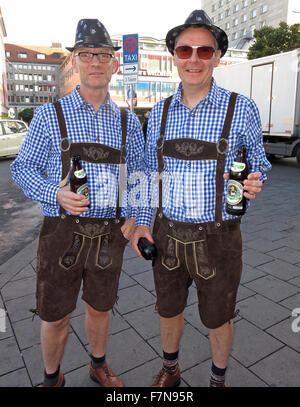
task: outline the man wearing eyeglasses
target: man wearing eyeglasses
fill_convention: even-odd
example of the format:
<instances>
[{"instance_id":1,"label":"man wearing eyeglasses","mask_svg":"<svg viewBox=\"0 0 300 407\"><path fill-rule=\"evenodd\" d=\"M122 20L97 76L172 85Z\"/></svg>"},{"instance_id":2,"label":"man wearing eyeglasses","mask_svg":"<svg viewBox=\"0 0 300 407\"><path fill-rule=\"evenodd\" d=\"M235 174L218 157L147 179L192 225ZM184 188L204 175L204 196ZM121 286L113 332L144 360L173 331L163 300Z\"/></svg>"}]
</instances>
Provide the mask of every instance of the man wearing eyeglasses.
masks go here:
<instances>
[{"instance_id":1,"label":"man wearing eyeglasses","mask_svg":"<svg viewBox=\"0 0 300 407\"><path fill-rule=\"evenodd\" d=\"M148 179L157 181L148 185L148 198L150 208L140 208L131 245L140 257L137 241L143 236L156 244L158 254L153 267L157 301L156 306L159 313L163 353L163 366L153 382L152 387L172 387L180 384L180 371L178 360L180 341L184 325L184 313L190 285L194 282L197 290L200 318L209 331L209 342L212 355L212 369L209 383L210 387L224 387L226 370L233 336L233 318L235 314L236 296L242 270L242 246L240 228L240 218L227 214L225 210L225 198L229 169L237 154L238 148L243 145L247 148L247 157L251 173L244 183L244 196L251 200L261 191L262 183L266 178L265 173L271 167L264 153L260 120L258 110L253 100L218 87L213 77L213 69L217 67L228 46L228 40L225 32L214 25L203 10L194 10L184 24L168 31L166 43L182 81L175 95L154 105L149 119L145 152L145 163L149 170ZM158 206L152 237L150 227L154 206ZM152 187L158 183L158 191Z\"/></svg>"},{"instance_id":2,"label":"man wearing eyeglasses","mask_svg":"<svg viewBox=\"0 0 300 407\"><path fill-rule=\"evenodd\" d=\"M136 214L136 209L130 205L127 198L130 190L128 180L133 173L140 170L143 161L144 141L142 129L137 117L129 111L121 111L111 99L108 90L109 83L118 66L114 52L121 48L114 46L104 25L98 19L83 19L78 22L74 47L67 48L72 54L73 70L79 74L80 82L73 92L53 104L47 104L37 109L20 152L11 167L14 180L22 187L29 198L41 202L44 219L39 238L37 269L37 309L33 311L41 317L41 345L45 369L42 387L62 387L66 381L60 367L70 327L70 317L75 308L79 291L83 280L82 297L86 304L85 326L91 354L89 370L91 379L103 387L124 387L123 383L112 371L106 362L105 353L109 330L111 310L116 302L124 249L133 231ZM80 155L82 165L87 175L89 200L71 191L68 182L71 158L75 155Z\"/></svg>"}]
</instances>

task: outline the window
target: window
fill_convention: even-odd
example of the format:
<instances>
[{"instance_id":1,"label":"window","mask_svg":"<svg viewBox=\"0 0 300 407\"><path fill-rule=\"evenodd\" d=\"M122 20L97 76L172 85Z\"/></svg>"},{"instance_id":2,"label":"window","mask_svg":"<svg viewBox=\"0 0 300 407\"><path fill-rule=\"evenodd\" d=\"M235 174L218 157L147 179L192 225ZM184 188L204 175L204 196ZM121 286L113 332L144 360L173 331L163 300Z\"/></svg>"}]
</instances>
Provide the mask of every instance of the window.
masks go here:
<instances>
[{"instance_id":1,"label":"window","mask_svg":"<svg viewBox=\"0 0 300 407\"><path fill-rule=\"evenodd\" d=\"M261 23L260 21L260 28L264 27L266 25L266 21L262 21Z\"/></svg>"},{"instance_id":2,"label":"window","mask_svg":"<svg viewBox=\"0 0 300 407\"><path fill-rule=\"evenodd\" d=\"M242 36L246 36L247 32L247 29L246 28L242 30L241 35Z\"/></svg>"},{"instance_id":3,"label":"window","mask_svg":"<svg viewBox=\"0 0 300 407\"><path fill-rule=\"evenodd\" d=\"M252 5L254 2L255 4L257 0L251 0Z\"/></svg>"},{"instance_id":4,"label":"window","mask_svg":"<svg viewBox=\"0 0 300 407\"><path fill-rule=\"evenodd\" d=\"M257 15L257 10L255 9L253 10L252 10L251 14L251 18L255 18Z\"/></svg>"},{"instance_id":5,"label":"window","mask_svg":"<svg viewBox=\"0 0 300 407\"><path fill-rule=\"evenodd\" d=\"M248 0L243 0L243 4L242 2L243 6L243 8L247 7L248 5Z\"/></svg>"},{"instance_id":6,"label":"window","mask_svg":"<svg viewBox=\"0 0 300 407\"><path fill-rule=\"evenodd\" d=\"M230 29L230 24L228 21L225 26L226 31L227 30Z\"/></svg>"},{"instance_id":7,"label":"window","mask_svg":"<svg viewBox=\"0 0 300 407\"><path fill-rule=\"evenodd\" d=\"M224 13L220 13L219 16L219 21L223 19L224 17Z\"/></svg>"},{"instance_id":8,"label":"window","mask_svg":"<svg viewBox=\"0 0 300 407\"><path fill-rule=\"evenodd\" d=\"M227 9L225 13L225 15L227 18L230 14L230 9Z\"/></svg>"},{"instance_id":9,"label":"window","mask_svg":"<svg viewBox=\"0 0 300 407\"><path fill-rule=\"evenodd\" d=\"M234 7L234 12L237 12L239 9L239 4L235 4Z\"/></svg>"},{"instance_id":10,"label":"window","mask_svg":"<svg viewBox=\"0 0 300 407\"><path fill-rule=\"evenodd\" d=\"M6 57L10 57L11 55L10 51L6 51Z\"/></svg>"},{"instance_id":11,"label":"window","mask_svg":"<svg viewBox=\"0 0 300 407\"><path fill-rule=\"evenodd\" d=\"M216 4L215 4L213 5L212 6L212 12L216 11Z\"/></svg>"},{"instance_id":12,"label":"window","mask_svg":"<svg viewBox=\"0 0 300 407\"><path fill-rule=\"evenodd\" d=\"M37 59L45 59L45 54L37 54L36 57L37 55Z\"/></svg>"},{"instance_id":13,"label":"window","mask_svg":"<svg viewBox=\"0 0 300 407\"><path fill-rule=\"evenodd\" d=\"M250 27L251 35L254 36L254 30L257 28L255 27L257 26L253 25Z\"/></svg>"},{"instance_id":14,"label":"window","mask_svg":"<svg viewBox=\"0 0 300 407\"><path fill-rule=\"evenodd\" d=\"M268 10L268 6L267 5L263 5L261 11L262 13L266 13Z\"/></svg>"},{"instance_id":15,"label":"window","mask_svg":"<svg viewBox=\"0 0 300 407\"><path fill-rule=\"evenodd\" d=\"M19 52L18 54L18 58L27 58L27 53L25 53Z\"/></svg>"},{"instance_id":16,"label":"window","mask_svg":"<svg viewBox=\"0 0 300 407\"><path fill-rule=\"evenodd\" d=\"M219 3L219 7L222 7L224 5L224 1L222 0L220 0Z\"/></svg>"},{"instance_id":17,"label":"window","mask_svg":"<svg viewBox=\"0 0 300 407\"><path fill-rule=\"evenodd\" d=\"M235 18L233 21L233 26L237 26L238 24L238 18Z\"/></svg>"},{"instance_id":18,"label":"window","mask_svg":"<svg viewBox=\"0 0 300 407\"><path fill-rule=\"evenodd\" d=\"M242 17L242 22L246 22L247 20L247 16L245 13Z\"/></svg>"}]
</instances>

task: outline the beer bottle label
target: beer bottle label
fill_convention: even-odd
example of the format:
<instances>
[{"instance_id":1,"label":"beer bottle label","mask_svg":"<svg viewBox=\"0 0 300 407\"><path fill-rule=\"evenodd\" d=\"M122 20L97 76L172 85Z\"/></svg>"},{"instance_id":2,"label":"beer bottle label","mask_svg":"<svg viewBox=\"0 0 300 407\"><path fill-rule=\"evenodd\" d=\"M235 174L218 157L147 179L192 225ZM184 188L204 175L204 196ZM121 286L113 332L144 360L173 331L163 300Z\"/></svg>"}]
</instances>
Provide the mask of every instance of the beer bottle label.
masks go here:
<instances>
[{"instance_id":1,"label":"beer bottle label","mask_svg":"<svg viewBox=\"0 0 300 407\"><path fill-rule=\"evenodd\" d=\"M231 169L232 172L241 172L245 169L246 165L245 163L237 162L234 161L232 164Z\"/></svg>"},{"instance_id":2,"label":"beer bottle label","mask_svg":"<svg viewBox=\"0 0 300 407\"><path fill-rule=\"evenodd\" d=\"M78 187L77 192L75 193L82 195L84 195L86 200L89 200L88 185L87 183L83 184L82 186Z\"/></svg>"},{"instance_id":3,"label":"beer bottle label","mask_svg":"<svg viewBox=\"0 0 300 407\"><path fill-rule=\"evenodd\" d=\"M81 170L74 171L74 174L76 178L80 178L80 179L85 177L86 175L84 169L79 169Z\"/></svg>"},{"instance_id":4,"label":"beer bottle label","mask_svg":"<svg viewBox=\"0 0 300 407\"><path fill-rule=\"evenodd\" d=\"M243 197L243 185L240 183L234 180L229 180L228 183L226 198L227 203L230 205L237 205L242 201Z\"/></svg>"}]
</instances>

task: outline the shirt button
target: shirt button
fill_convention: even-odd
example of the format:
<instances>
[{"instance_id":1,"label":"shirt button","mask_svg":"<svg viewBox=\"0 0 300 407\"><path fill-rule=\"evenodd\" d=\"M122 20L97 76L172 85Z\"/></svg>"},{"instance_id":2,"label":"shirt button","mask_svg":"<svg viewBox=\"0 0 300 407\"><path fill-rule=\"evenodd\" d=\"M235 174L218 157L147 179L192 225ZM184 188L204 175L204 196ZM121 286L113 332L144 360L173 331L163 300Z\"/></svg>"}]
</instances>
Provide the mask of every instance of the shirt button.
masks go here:
<instances>
[{"instance_id":1,"label":"shirt button","mask_svg":"<svg viewBox=\"0 0 300 407\"><path fill-rule=\"evenodd\" d=\"M108 225L108 221L104 221L104 225Z\"/></svg>"},{"instance_id":2,"label":"shirt button","mask_svg":"<svg viewBox=\"0 0 300 407\"><path fill-rule=\"evenodd\" d=\"M187 163L186 166L187 167L189 168L191 165L190 163Z\"/></svg>"},{"instance_id":3,"label":"shirt button","mask_svg":"<svg viewBox=\"0 0 300 407\"><path fill-rule=\"evenodd\" d=\"M196 115L193 113L191 113L191 117L194 117Z\"/></svg>"}]
</instances>

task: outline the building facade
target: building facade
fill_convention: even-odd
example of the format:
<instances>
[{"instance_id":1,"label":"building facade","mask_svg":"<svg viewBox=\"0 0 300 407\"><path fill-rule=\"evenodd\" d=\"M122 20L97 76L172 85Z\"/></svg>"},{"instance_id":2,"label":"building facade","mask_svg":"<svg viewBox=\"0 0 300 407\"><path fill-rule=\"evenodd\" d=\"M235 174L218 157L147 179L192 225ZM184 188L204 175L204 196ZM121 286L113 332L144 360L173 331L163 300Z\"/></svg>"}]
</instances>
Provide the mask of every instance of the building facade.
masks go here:
<instances>
[{"instance_id":1,"label":"building facade","mask_svg":"<svg viewBox=\"0 0 300 407\"><path fill-rule=\"evenodd\" d=\"M14 108L16 116L22 110L26 108L35 108L45 103L57 101L59 94L59 68L68 53L62 50L61 44L54 44L50 47L40 47L10 44L5 44L6 63L8 94L8 102L10 107Z\"/></svg>"},{"instance_id":2,"label":"building facade","mask_svg":"<svg viewBox=\"0 0 300 407\"><path fill-rule=\"evenodd\" d=\"M4 38L7 36L6 31L1 11L1 7L0 10L0 116L2 117L6 117L7 116L8 108L8 98L7 87L6 72L5 53Z\"/></svg>"},{"instance_id":3,"label":"building facade","mask_svg":"<svg viewBox=\"0 0 300 407\"><path fill-rule=\"evenodd\" d=\"M155 103L175 93L180 82L176 67L174 66L172 56L168 51L164 40L158 40L154 38L141 36L139 39L139 62L138 83L133 86L134 96L134 111L142 118L145 111L150 110ZM112 77L109 89L112 100L121 108L129 107L130 103L130 89L123 81L123 55L122 49L115 53L118 61L118 71ZM79 83L79 77L77 73L73 72L71 60L71 53L63 63L60 68L60 96L62 97L72 92L73 88ZM235 50L229 50L221 60L221 64L228 64L236 62L241 62L247 58L247 51ZM113 42L117 45L122 47L122 36L112 36Z\"/></svg>"},{"instance_id":4,"label":"building facade","mask_svg":"<svg viewBox=\"0 0 300 407\"><path fill-rule=\"evenodd\" d=\"M262 27L266 25L276 27L283 21L288 23L289 25L293 24L300 23L300 0L202 0L202 7L212 19L214 23L225 31L228 36L230 48L244 49L248 49L253 42L254 30Z\"/></svg>"}]
</instances>

